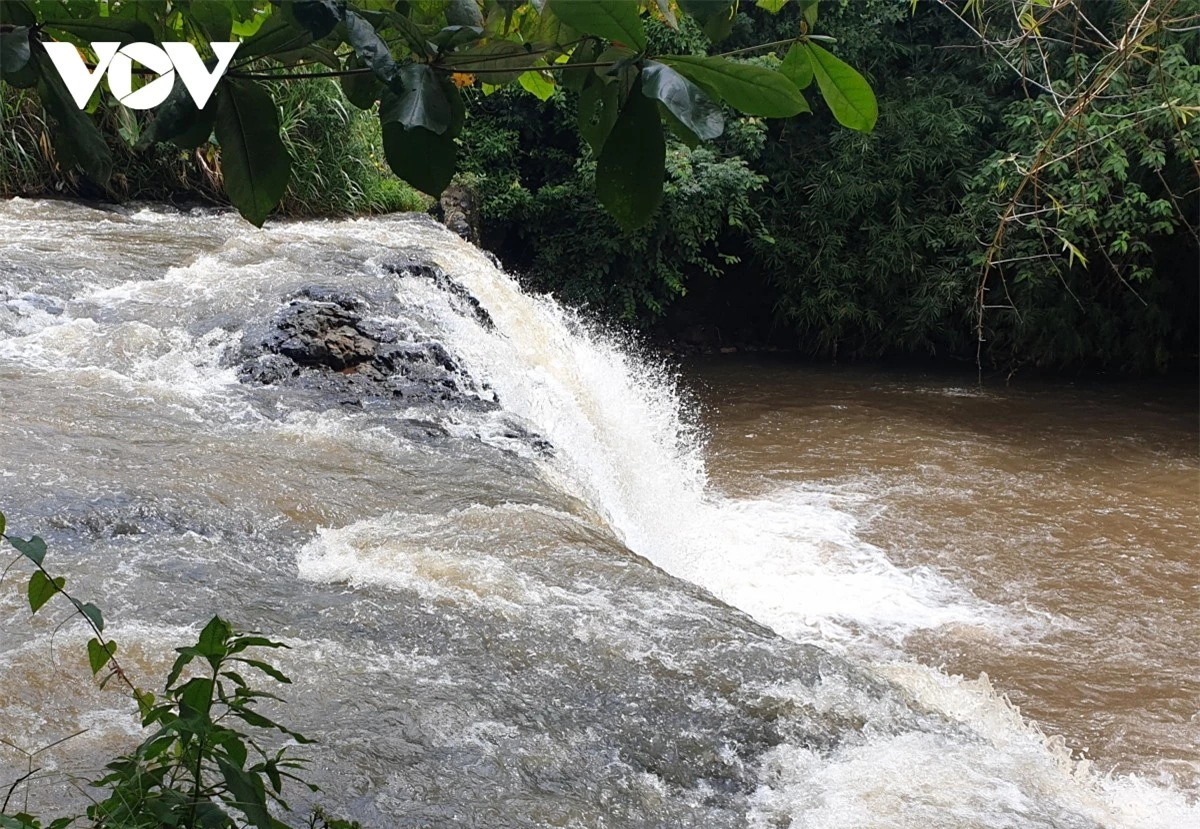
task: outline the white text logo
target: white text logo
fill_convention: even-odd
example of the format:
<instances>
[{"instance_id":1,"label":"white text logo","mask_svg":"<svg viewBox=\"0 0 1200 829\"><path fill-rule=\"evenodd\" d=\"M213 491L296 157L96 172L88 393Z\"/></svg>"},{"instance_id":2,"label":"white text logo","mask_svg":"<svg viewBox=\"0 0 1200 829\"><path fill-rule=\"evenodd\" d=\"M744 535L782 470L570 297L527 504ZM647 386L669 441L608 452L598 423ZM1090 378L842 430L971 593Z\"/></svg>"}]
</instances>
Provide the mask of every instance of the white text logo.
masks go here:
<instances>
[{"instance_id":1,"label":"white text logo","mask_svg":"<svg viewBox=\"0 0 1200 829\"><path fill-rule=\"evenodd\" d=\"M210 45L217 60L216 65L210 73L192 43L185 42L163 43L161 47L151 43L135 42L123 46L118 42L96 42L91 45L98 58L96 68L90 71L74 44L60 42L46 42L45 48L77 105L84 109L103 76L107 71L110 91L124 105L133 109L145 110L161 105L172 91L176 72L199 109L204 107L241 43L237 42L215 42ZM136 90L132 88L133 65L135 61L161 76Z\"/></svg>"}]
</instances>

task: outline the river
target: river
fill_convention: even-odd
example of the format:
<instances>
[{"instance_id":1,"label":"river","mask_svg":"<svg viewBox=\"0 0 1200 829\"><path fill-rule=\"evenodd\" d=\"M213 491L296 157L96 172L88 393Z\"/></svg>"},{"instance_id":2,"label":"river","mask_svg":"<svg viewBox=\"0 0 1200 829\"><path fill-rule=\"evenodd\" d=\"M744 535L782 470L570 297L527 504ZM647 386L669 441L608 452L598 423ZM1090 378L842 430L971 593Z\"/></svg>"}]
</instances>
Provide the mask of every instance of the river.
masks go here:
<instances>
[{"instance_id":1,"label":"river","mask_svg":"<svg viewBox=\"0 0 1200 829\"><path fill-rule=\"evenodd\" d=\"M288 640L283 666L296 678L276 715L321 741L308 751L320 803L367 826L796 827L1193 827L1200 819L1198 596L1200 519L1195 390L1070 384L975 385L964 378L824 370L735 357L671 365L541 297L529 296L478 251L420 217L275 224L260 232L225 214L13 200L0 205L0 502L13 532L46 536L49 565L104 608L127 668L148 686L212 612ZM46 811L78 806L80 780L137 740L137 721L116 689L96 690L79 655L83 631L25 613L22 580L10 575L0 591L0 783L23 774L31 751L87 729L35 758L40 771L16 796ZM335 377L263 383L247 379L247 346L289 308L313 303L312 285L353 295L372 332L448 366L434 396L361 397ZM445 270L434 280L395 270L396 255L420 256Z\"/></svg>"}]
</instances>

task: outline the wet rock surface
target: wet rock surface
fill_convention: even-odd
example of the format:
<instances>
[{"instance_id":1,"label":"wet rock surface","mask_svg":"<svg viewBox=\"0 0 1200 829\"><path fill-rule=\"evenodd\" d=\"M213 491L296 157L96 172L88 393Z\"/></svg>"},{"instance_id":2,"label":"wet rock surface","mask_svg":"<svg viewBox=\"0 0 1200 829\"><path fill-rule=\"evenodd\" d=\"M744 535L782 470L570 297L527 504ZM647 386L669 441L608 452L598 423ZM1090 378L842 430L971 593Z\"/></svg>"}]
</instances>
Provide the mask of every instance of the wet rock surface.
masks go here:
<instances>
[{"instance_id":1,"label":"wet rock surface","mask_svg":"<svg viewBox=\"0 0 1200 829\"><path fill-rule=\"evenodd\" d=\"M332 403L354 406L384 402L484 411L499 408L494 394L479 385L439 342L425 338L419 329L401 319L374 315L371 304L361 295L313 285L292 296L264 329L247 333L243 340L239 373L244 383L291 386L325 395Z\"/></svg>"}]
</instances>

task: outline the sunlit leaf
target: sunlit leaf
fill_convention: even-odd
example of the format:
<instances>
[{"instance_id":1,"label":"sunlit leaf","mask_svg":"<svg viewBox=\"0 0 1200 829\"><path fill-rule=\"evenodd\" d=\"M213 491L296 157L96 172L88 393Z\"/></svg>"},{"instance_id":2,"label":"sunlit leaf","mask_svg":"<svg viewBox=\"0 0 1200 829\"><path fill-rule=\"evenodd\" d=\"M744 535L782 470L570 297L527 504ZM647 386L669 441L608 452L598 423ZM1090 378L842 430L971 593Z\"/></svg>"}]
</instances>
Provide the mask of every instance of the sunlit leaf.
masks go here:
<instances>
[{"instance_id":1,"label":"sunlit leaf","mask_svg":"<svg viewBox=\"0 0 1200 829\"><path fill-rule=\"evenodd\" d=\"M813 82L813 69L806 49L802 44L796 43L791 46L780 66L780 71L801 90L806 88Z\"/></svg>"},{"instance_id":2,"label":"sunlit leaf","mask_svg":"<svg viewBox=\"0 0 1200 829\"><path fill-rule=\"evenodd\" d=\"M877 102L873 91L865 78L852 67L815 43L809 42L804 45L808 52L815 79L824 99L838 122L849 128L865 132L872 130L878 118Z\"/></svg>"},{"instance_id":3,"label":"sunlit leaf","mask_svg":"<svg viewBox=\"0 0 1200 829\"><path fill-rule=\"evenodd\" d=\"M645 49L647 45L645 31L639 15L640 6L637 0L555 0L551 0L550 8L561 21L581 33L597 35L639 50Z\"/></svg>"},{"instance_id":4,"label":"sunlit leaf","mask_svg":"<svg viewBox=\"0 0 1200 829\"><path fill-rule=\"evenodd\" d=\"M528 71L519 76L518 81L522 88L529 92L542 101L546 101L554 94L555 84L540 71Z\"/></svg>"},{"instance_id":5,"label":"sunlit leaf","mask_svg":"<svg viewBox=\"0 0 1200 829\"><path fill-rule=\"evenodd\" d=\"M795 84L779 73L763 67L735 62L721 57L665 56L659 59L699 86L712 97L719 99L745 114L766 117L789 117L808 110L806 101Z\"/></svg>"}]
</instances>

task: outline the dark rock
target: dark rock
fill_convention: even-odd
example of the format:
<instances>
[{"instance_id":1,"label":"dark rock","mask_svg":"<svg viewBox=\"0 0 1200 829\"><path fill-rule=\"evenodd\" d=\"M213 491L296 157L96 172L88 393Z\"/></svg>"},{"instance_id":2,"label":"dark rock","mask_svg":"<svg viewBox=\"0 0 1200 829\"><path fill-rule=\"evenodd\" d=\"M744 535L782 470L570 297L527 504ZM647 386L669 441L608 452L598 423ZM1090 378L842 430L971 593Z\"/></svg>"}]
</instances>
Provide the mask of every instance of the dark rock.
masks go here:
<instances>
[{"instance_id":1,"label":"dark rock","mask_svg":"<svg viewBox=\"0 0 1200 829\"><path fill-rule=\"evenodd\" d=\"M403 277L416 277L430 280L441 290L450 295L455 310L472 317L487 330L494 329L494 321L478 300L460 283L455 280L436 264L418 256L411 251L382 265L385 271Z\"/></svg>"},{"instance_id":2,"label":"dark rock","mask_svg":"<svg viewBox=\"0 0 1200 829\"><path fill-rule=\"evenodd\" d=\"M295 294L264 329L244 335L241 355L240 378L246 383L272 386L285 385L311 393L310 397L327 405L360 407L369 402L397 401L407 406L425 403L479 411L498 408L494 393L481 389L439 342L426 340L415 327L407 328L403 322L369 317L371 305L365 298L335 289L312 285Z\"/></svg>"},{"instance_id":3,"label":"dark rock","mask_svg":"<svg viewBox=\"0 0 1200 829\"><path fill-rule=\"evenodd\" d=\"M467 241L477 245L481 242L480 223L477 195L470 189L459 185L451 185L444 190L439 200L443 223L449 229Z\"/></svg>"}]
</instances>

